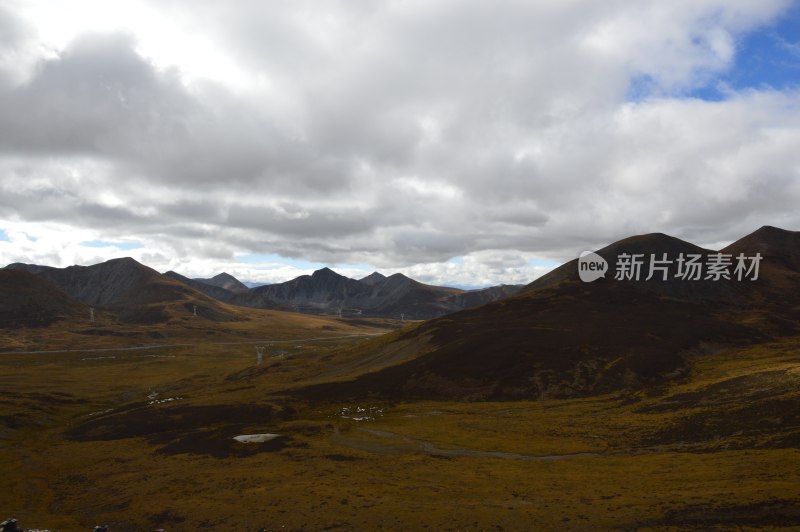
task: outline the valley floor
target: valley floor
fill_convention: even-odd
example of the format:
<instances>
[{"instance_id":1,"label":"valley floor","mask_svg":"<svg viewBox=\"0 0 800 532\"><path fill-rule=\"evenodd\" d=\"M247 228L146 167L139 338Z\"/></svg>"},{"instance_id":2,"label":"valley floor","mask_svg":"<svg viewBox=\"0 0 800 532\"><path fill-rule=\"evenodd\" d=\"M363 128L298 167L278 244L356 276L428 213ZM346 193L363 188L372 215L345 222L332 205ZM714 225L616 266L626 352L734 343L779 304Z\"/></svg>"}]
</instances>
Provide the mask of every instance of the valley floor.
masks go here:
<instances>
[{"instance_id":1,"label":"valley floor","mask_svg":"<svg viewBox=\"0 0 800 532\"><path fill-rule=\"evenodd\" d=\"M338 364L349 367L346 351L333 349L361 339L330 339L270 346L263 366L253 366L252 346L162 347L140 352L33 354L0 353L0 479L0 511L18 518L22 525L70 531L107 523L112 531L233 529L240 530L382 530L485 530L696 529L800 526L800 338L756 347L723 350L696 359L686 380L658 389L582 399L497 403L411 402L301 402L291 392ZM280 437L264 443L238 443L235 434L277 433Z\"/></svg>"}]
</instances>

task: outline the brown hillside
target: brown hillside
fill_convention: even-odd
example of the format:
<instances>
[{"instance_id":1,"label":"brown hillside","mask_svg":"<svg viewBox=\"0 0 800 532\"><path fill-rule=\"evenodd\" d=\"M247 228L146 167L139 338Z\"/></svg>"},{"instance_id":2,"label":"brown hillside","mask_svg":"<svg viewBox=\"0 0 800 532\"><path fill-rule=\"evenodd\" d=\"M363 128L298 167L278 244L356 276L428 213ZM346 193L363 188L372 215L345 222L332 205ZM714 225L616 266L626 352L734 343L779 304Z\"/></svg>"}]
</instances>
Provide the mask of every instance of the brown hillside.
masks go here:
<instances>
[{"instance_id":1,"label":"brown hillside","mask_svg":"<svg viewBox=\"0 0 800 532\"><path fill-rule=\"evenodd\" d=\"M659 280L626 282L613 280L615 257L621 253L667 253L669 257L681 253L712 253L685 242L659 234L624 239L597 252L609 261L611 270L606 278L587 284L578 280L576 260L566 264L519 294L507 299L431 321L400 337L398 342L427 337L426 345L397 365L344 382L322 384L305 390L312 397L346 397L371 396L392 398L517 399L579 396L626 388L635 389L685 375L692 356L725 345L755 342L790 333L797 328L799 283L797 270L766 268L757 282ZM772 247L771 260L787 265L797 251L796 244ZM763 295L777 282L783 283L785 299L766 304ZM752 256L760 239L742 242L738 248ZM792 244L798 233L788 233Z\"/></svg>"},{"instance_id":2,"label":"brown hillside","mask_svg":"<svg viewBox=\"0 0 800 532\"><path fill-rule=\"evenodd\" d=\"M169 278L131 258L110 260L93 266L73 266L66 268L45 268L22 264L12 264L5 269L29 271L58 287L68 295L83 303L110 311L124 321L132 323L162 323L176 317L193 314L195 305L199 317L217 321L230 321L242 318L241 312L194 289L176 280Z\"/></svg>"},{"instance_id":3,"label":"brown hillside","mask_svg":"<svg viewBox=\"0 0 800 532\"><path fill-rule=\"evenodd\" d=\"M62 291L53 285L31 273L23 271L0 269L0 328L31 327L42 327L63 319L81 316L85 318L89 315L87 306L82 304L68 296Z\"/></svg>"}]
</instances>

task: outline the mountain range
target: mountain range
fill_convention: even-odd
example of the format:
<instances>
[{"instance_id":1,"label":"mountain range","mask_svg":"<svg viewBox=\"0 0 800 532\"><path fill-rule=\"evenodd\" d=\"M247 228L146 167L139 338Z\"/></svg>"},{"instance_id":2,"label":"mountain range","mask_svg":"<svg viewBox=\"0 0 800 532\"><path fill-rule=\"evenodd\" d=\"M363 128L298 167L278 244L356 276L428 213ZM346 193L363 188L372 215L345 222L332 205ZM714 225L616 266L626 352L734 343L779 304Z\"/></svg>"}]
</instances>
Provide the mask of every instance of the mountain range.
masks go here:
<instances>
[{"instance_id":1,"label":"mountain range","mask_svg":"<svg viewBox=\"0 0 800 532\"><path fill-rule=\"evenodd\" d=\"M310 275L303 275L287 282L248 288L229 274L222 274L210 280L202 279L190 279L172 271L166 272L165 276L182 282L218 300L235 305L254 308L292 310L306 313L323 314L340 313L344 316L360 315L365 316L413 319L429 319L481 304L514 294L523 287L518 285L503 285L477 290L467 290L423 284L398 273L387 277L377 272L358 280L343 276L328 268L323 268Z\"/></svg>"},{"instance_id":2,"label":"mountain range","mask_svg":"<svg viewBox=\"0 0 800 532\"><path fill-rule=\"evenodd\" d=\"M249 288L231 275L223 273L209 279L189 278L172 271L162 274L128 257L90 266L72 266L64 268L18 263L7 265L5 271L23 271L49 284L59 294L56 299L67 297L83 305L107 309L125 321L135 323L158 323L189 313L220 321L244 319L244 307L263 309L290 310L307 313L378 317L415 320L433 318L498 299L515 293L523 287L506 285L477 290L466 290L422 284L401 274L386 277L376 272L361 280L352 279L325 268L283 283ZM58 316L57 308L47 315ZM38 286L40 292L44 285Z\"/></svg>"},{"instance_id":3,"label":"mountain range","mask_svg":"<svg viewBox=\"0 0 800 532\"><path fill-rule=\"evenodd\" d=\"M658 232L627 238L597 251L609 264L609 275L590 283L580 281L577 259L564 264L511 297L429 321L395 333L390 342L384 338L363 344L361 358L372 361L368 371L354 379L321 383L303 391L308 397L346 398L496 400L577 397L624 389L651 388L671 379L682 379L691 371L693 359L727 346L759 343L797 333L800 322L800 233L766 226L718 251L729 256L762 256L758 279L683 280L670 273L667 279L615 280L618 260L625 254L677 258L682 255L699 255L705 261L718 253Z\"/></svg>"},{"instance_id":4,"label":"mountain range","mask_svg":"<svg viewBox=\"0 0 800 532\"><path fill-rule=\"evenodd\" d=\"M209 279L189 279L172 272L163 275L131 259L117 259L89 267L54 268L13 263L0 273L0 294L6 294L0 312L5 321L45 325L53 320L85 313L87 306L97 306L131 323L156 323L196 315L218 321L247 319L247 307L333 313L427 319L380 338L363 342L357 347L360 371L345 379L334 375L302 390L308 398L340 398L506 400L577 397L627 389L648 389L689 374L694 359L728 346L762 343L797 333L800 322L800 233L766 226L716 252L661 233L632 236L595 251L608 263L608 275L590 283L580 281L576 258L524 287L501 287L471 291L425 285L399 274L388 277L375 273L356 281L325 268L283 283L248 289L226 274ZM668 257L696 256L707 263L719 254L762 258L757 279L719 278L681 279L673 269L663 277L617 280L614 274L625 256Z\"/></svg>"}]
</instances>

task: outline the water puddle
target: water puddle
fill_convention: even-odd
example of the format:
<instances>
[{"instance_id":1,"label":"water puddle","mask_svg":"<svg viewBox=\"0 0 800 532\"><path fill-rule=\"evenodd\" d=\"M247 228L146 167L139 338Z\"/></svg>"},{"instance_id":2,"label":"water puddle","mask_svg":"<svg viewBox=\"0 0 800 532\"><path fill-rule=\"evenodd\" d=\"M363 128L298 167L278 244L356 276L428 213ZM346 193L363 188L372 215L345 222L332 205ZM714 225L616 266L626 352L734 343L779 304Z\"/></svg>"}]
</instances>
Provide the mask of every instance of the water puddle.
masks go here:
<instances>
[{"instance_id":1,"label":"water puddle","mask_svg":"<svg viewBox=\"0 0 800 532\"><path fill-rule=\"evenodd\" d=\"M262 434L253 434L239 435L234 437L235 440L242 443L261 443L268 442L277 438L281 436L278 434L264 433Z\"/></svg>"}]
</instances>

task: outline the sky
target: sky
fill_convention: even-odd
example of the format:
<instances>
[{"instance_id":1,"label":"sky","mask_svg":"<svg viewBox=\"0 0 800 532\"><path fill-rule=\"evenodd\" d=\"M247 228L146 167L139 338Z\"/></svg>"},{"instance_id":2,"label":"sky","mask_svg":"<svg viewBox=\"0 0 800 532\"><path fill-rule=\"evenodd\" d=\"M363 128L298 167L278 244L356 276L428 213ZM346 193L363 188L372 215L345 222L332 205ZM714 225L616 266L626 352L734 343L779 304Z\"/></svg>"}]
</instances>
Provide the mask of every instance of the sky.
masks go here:
<instances>
[{"instance_id":1,"label":"sky","mask_svg":"<svg viewBox=\"0 0 800 532\"><path fill-rule=\"evenodd\" d=\"M799 231L800 225L800 0L386 0L229 0L225 2L165 0L0 0L0 265L16 261L65 267L128 255L158 270L202 278L226 271L248 282L280 282L328 265L347 276L401 272L428 283L473 287L504 283L526 283L579 254L635 234L662 232L715 249L768 224Z\"/></svg>"}]
</instances>

